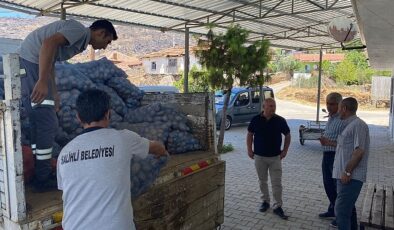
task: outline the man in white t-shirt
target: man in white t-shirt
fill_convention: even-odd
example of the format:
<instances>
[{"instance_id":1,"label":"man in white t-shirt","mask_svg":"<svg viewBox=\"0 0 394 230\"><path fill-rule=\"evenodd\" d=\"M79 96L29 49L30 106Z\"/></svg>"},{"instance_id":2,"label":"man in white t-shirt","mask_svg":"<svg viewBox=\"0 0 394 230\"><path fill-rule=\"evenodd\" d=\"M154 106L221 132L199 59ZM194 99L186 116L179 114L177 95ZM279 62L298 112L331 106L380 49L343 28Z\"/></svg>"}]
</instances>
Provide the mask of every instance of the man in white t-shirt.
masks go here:
<instances>
[{"instance_id":1,"label":"man in white t-shirt","mask_svg":"<svg viewBox=\"0 0 394 230\"><path fill-rule=\"evenodd\" d=\"M110 98L105 92L96 89L83 92L76 101L78 117L84 128L84 132L67 144L59 154L57 172L58 188L63 191L63 204L64 208L63 227L66 230L110 229L125 230L136 229L133 220L133 213L130 190L130 161L134 154L143 157L153 154L157 157L168 155L164 145L156 141L150 141L129 130L117 130L108 128L110 121Z\"/></svg>"}]
</instances>

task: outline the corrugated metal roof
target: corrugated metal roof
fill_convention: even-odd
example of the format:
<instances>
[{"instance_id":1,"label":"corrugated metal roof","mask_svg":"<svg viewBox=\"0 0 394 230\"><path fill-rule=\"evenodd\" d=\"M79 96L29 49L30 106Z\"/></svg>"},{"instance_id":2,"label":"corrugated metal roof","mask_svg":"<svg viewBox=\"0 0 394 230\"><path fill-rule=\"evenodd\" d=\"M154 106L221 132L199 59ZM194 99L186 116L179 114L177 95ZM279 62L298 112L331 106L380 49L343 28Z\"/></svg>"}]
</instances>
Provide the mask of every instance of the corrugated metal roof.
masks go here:
<instances>
[{"instance_id":1,"label":"corrugated metal roof","mask_svg":"<svg viewBox=\"0 0 394 230\"><path fill-rule=\"evenodd\" d=\"M353 18L353 10L350 0L271 0L267 1L261 0L66 0L62 1L44 0L0 0L0 6L11 7L17 10L43 15L60 16L62 2L68 16L97 19L104 18L117 23L152 27L165 31L169 30L184 31L186 26L189 27L189 32L197 34L206 34L208 30L207 25L211 23L215 24L217 32L222 32L234 22L250 31L250 41L257 40L264 38L271 40L271 45L289 48L302 48L339 47L341 45L328 36L326 26L334 18L344 16Z\"/></svg>"}]
</instances>

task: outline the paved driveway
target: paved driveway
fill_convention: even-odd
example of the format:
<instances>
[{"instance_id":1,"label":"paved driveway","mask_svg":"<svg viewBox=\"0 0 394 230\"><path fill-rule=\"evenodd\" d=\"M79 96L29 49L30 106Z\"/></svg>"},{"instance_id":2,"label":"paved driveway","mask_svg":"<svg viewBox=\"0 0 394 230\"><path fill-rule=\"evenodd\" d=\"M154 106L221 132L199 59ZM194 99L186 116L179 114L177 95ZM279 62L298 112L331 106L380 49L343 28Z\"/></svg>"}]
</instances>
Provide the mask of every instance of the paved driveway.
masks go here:
<instances>
[{"instance_id":1,"label":"paved driveway","mask_svg":"<svg viewBox=\"0 0 394 230\"><path fill-rule=\"evenodd\" d=\"M290 217L288 221L282 220L273 214L271 209L265 213L260 213L258 209L261 202L257 176L254 167L253 161L247 157L245 144L247 125L241 125L231 128L225 135L225 143L230 143L236 148L233 152L222 155L222 159L227 162L226 169L225 221L221 229L329 229L329 220L319 219L317 215L328 207L328 203L322 183L321 168L322 153L319 143L315 141L306 141L304 146L299 145L298 126L306 123L307 120L316 119L316 108L278 100L277 105L277 113L287 119L291 130L292 140L288 155L283 161L283 190L284 210ZM371 151L369 160L367 180L384 184L394 184L394 145L390 143L387 133L388 117L388 112L359 112L360 117L369 124L371 135ZM365 185L356 205L359 213L365 191Z\"/></svg>"}]
</instances>

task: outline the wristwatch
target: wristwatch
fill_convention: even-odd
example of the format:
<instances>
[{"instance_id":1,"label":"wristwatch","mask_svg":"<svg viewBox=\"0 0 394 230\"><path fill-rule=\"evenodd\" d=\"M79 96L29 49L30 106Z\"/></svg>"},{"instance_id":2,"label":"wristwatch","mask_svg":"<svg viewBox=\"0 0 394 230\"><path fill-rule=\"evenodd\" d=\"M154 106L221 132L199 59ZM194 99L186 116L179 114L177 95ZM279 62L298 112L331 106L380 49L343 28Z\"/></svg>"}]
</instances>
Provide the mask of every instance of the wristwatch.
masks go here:
<instances>
[{"instance_id":1,"label":"wristwatch","mask_svg":"<svg viewBox=\"0 0 394 230\"><path fill-rule=\"evenodd\" d=\"M351 175L351 173L346 171L345 172L344 171L345 175L350 177Z\"/></svg>"}]
</instances>

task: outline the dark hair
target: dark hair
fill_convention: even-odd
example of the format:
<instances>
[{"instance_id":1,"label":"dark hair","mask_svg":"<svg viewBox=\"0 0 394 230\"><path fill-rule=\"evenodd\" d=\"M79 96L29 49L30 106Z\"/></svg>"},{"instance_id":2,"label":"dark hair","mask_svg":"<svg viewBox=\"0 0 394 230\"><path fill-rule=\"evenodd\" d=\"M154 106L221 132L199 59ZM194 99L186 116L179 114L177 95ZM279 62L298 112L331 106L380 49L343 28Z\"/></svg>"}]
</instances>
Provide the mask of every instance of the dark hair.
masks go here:
<instances>
[{"instance_id":1,"label":"dark hair","mask_svg":"<svg viewBox=\"0 0 394 230\"><path fill-rule=\"evenodd\" d=\"M343 107L344 105L348 111L352 113L356 113L356 112L358 108L358 103L356 99L352 97L348 97L348 98L343 99L341 103Z\"/></svg>"},{"instance_id":2,"label":"dark hair","mask_svg":"<svg viewBox=\"0 0 394 230\"><path fill-rule=\"evenodd\" d=\"M93 23L89 28L94 31L95 30L101 29L105 29L106 33L107 35L108 33L113 35L113 40L117 40L118 38L117 34L114 27L112 23L107 20L98 20L94 22Z\"/></svg>"},{"instance_id":3,"label":"dark hair","mask_svg":"<svg viewBox=\"0 0 394 230\"><path fill-rule=\"evenodd\" d=\"M104 119L106 112L108 112L110 108L110 96L105 92L101 90L96 89L92 89L82 92L78 97L76 103L76 108L80 119L82 123L89 124L92 122L100 121Z\"/></svg>"}]
</instances>

